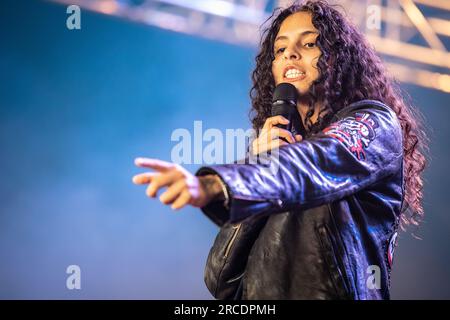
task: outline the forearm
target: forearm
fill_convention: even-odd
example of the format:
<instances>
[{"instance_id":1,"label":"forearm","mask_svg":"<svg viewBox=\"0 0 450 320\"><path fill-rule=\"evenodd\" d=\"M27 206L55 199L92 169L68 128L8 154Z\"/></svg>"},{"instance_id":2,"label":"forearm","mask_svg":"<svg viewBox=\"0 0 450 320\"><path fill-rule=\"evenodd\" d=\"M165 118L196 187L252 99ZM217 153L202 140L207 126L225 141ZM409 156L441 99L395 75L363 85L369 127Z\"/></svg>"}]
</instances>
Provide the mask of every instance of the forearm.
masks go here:
<instances>
[{"instance_id":1,"label":"forearm","mask_svg":"<svg viewBox=\"0 0 450 320\"><path fill-rule=\"evenodd\" d=\"M230 201L231 196L228 189L226 185L223 181L214 171L208 170L205 168L199 175L198 173L199 180L202 185L205 192L207 192L210 199L206 205L200 208L204 214L210 218L216 225L221 226L229 220L229 207Z\"/></svg>"},{"instance_id":2,"label":"forearm","mask_svg":"<svg viewBox=\"0 0 450 320\"><path fill-rule=\"evenodd\" d=\"M226 190L224 190L224 186L221 182L219 177L217 175L209 174L210 175L200 176L199 179L201 184L206 194L209 201L208 203L218 201L223 201L227 200L228 196L226 193Z\"/></svg>"},{"instance_id":3,"label":"forearm","mask_svg":"<svg viewBox=\"0 0 450 320\"><path fill-rule=\"evenodd\" d=\"M230 192L230 203L229 210L207 206L201 209L213 220L224 222L238 222L250 216L288 211L299 206L302 210L338 200L365 188L400 169L402 162L402 144L400 127L396 121L393 113L373 109L359 110L354 110L343 119L338 121L327 133L323 132L305 141L280 147L278 155L273 161L279 169L273 171L259 164L232 164L218 165L200 168L196 175L216 174L222 178ZM368 116L373 116L374 126L377 130L370 140L363 141L354 127L362 124L363 120L372 119ZM347 143L335 137L338 133L354 138ZM352 144L355 140L358 144Z\"/></svg>"}]
</instances>

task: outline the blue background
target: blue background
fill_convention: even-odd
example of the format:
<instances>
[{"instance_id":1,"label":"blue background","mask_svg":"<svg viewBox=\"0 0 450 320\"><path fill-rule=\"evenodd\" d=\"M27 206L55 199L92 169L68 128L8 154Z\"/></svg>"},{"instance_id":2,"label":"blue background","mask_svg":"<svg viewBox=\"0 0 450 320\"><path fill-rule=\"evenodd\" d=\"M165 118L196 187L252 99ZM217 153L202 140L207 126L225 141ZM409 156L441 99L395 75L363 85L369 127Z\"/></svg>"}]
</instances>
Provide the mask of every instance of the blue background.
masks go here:
<instances>
[{"instance_id":1,"label":"blue background","mask_svg":"<svg viewBox=\"0 0 450 320\"><path fill-rule=\"evenodd\" d=\"M172 131L180 127L192 131L194 120L203 120L203 128L251 128L248 118L250 79L256 49L236 46L170 32L82 10L82 29L71 31L66 28L66 7L43 1L0 1L0 245L0 299L211 299L203 281L204 266L209 249L218 230L199 210L189 207L175 213L168 207L144 196L145 188L131 184L131 177L141 171L132 164L135 157L144 156L170 160L170 152L175 143L170 140ZM450 298L448 267L450 262L449 241L450 212L448 208L449 164L449 94L408 85L403 85L424 114L432 140L432 164L426 175L425 198L426 218L419 233L424 240L416 240L408 233L402 233L396 253L392 284L392 298ZM66 267L72 264L81 266L81 290L67 290L66 285ZM190 165L188 169L193 173L199 165Z\"/></svg>"}]
</instances>

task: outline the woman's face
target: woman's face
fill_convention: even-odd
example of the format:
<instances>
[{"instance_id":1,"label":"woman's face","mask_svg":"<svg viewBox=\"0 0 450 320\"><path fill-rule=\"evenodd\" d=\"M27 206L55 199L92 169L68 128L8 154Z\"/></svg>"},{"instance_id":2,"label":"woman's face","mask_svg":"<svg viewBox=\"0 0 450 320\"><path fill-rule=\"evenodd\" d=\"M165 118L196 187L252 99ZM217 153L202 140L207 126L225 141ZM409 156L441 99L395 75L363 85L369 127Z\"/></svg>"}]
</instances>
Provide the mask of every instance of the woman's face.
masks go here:
<instances>
[{"instance_id":1,"label":"woman's face","mask_svg":"<svg viewBox=\"0 0 450 320\"><path fill-rule=\"evenodd\" d=\"M312 82L318 78L319 74L317 67L317 62L321 52L319 48L316 44L316 39L319 35L318 31L312 23L312 18L310 12L298 12L289 16L282 22L274 44L274 59L272 63L272 72L276 86L280 83L287 82L293 84L297 89L300 95L306 94L311 86Z\"/></svg>"}]
</instances>

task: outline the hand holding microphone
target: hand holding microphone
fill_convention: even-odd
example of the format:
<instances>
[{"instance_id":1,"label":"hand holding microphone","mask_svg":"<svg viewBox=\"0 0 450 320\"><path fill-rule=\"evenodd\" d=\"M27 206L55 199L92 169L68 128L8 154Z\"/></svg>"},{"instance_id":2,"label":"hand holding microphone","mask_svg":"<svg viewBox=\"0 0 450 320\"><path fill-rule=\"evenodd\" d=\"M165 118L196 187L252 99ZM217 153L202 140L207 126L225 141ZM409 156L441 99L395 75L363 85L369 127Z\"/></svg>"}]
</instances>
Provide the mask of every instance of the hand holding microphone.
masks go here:
<instances>
[{"instance_id":1,"label":"hand holding microphone","mask_svg":"<svg viewBox=\"0 0 450 320\"><path fill-rule=\"evenodd\" d=\"M282 145L298 142L302 140L303 127L301 121L296 105L297 105L297 90L292 84L286 83L281 83L275 88L272 101L272 116L268 118L265 122L258 138L253 141L252 146L252 151L253 155L280 147Z\"/></svg>"}]
</instances>

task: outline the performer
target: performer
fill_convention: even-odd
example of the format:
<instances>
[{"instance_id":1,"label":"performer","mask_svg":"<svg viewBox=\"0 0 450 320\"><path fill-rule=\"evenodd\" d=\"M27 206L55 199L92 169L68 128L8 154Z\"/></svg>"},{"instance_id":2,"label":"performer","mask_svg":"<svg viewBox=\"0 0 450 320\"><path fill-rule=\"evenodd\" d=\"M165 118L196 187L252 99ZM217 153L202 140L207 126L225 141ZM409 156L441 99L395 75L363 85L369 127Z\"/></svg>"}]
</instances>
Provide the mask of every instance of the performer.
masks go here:
<instances>
[{"instance_id":1,"label":"performer","mask_svg":"<svg viewBox=\"0 0 450 320\"><path fill-rule=\"evenodd\" d=\"M212 294L219 299L389 299L390 276L398 227L418 223L423 213L422 200L423 184L422 175L426 162L422 130L414 109L403 98L395 81L389 77L379 58L360 32L340 13L325 1L306 1L274 12L270 25L263 34L254 72L251 93L253 115L252 124L260 133L252 144L254 154L277 149L279 170L272 174L261 164L231 164L204 166L193 175L179 165L155 159L141 158L135 159L138 166L155 170L133 176L135 184L148 184L146 193L150 197L156 197L158 190L167 187L158 199L176 210L188 205L199 208L221 228L209 255L205 272L205 281ZM297 108L305 128L304 136L294 136L288 131L275 126L287 122L282 116L271 117L271 100L275 86L285 82L293 84L299 93Z\"/></svg>"}]
</instances>

